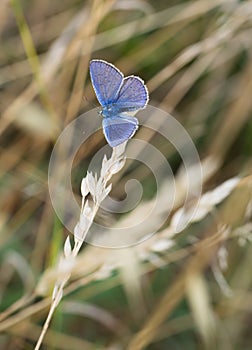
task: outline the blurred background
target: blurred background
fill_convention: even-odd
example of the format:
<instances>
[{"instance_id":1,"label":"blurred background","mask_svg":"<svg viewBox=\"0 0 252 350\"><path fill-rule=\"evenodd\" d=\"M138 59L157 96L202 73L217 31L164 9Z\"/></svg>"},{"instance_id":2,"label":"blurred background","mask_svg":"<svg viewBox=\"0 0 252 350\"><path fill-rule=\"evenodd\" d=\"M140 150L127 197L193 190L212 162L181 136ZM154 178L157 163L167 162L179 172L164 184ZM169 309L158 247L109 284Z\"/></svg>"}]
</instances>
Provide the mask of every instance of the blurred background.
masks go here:
<instances>
[{"instance_id":1,"label":"blurred background","mask_svg":"<svg viewBox=\"0 0 252 350\"><path fill-rule=\"evenodd\" d=\"M90 59L99 58L113 63L126 75L135 74L143 78L148 86L151 104L170 113L184 126L197 147L203 167L203 196L197 216L185 230L175 235L172 228L184 196L179 156L167 146L162 149L174 172L177 189L181 195L173 212L160 231L142 244L129 249L117 250L97 248L87 245L80 253L71 280L65 290L65 296L57 310L44 341L43 349L173 349L197 349L246 350L252 348L251 328L252 324L252 251L250 243L252 239L252 175L252 97L252 1L222 0L181 1L107 0L54 0L0 0L0 32L1 40L0 63L0 131L1 135L0 176L1 199L0 204L0 349L33 349L38 338L49 308L52 289L57 275L56 264L68 233L58 219L52 207L47 187L47 173L50 156L57 138L68 123L97 104L90 81L88 69ZM113 180L112 197L119 199L124 197L124 182L137 174L142 183L144 195L138 209L140 213L155 196L155 185L151 176L141 165L130 165L120 178ZM100 131L89 139L79 151L74 164L72 182L75 193L79 195L80 182L93 156L106 142ZM145 131L140 136L157 146L159 138ZM97 218L113 225L115 218L100 212Z\"/></svg>"}]
</instances>

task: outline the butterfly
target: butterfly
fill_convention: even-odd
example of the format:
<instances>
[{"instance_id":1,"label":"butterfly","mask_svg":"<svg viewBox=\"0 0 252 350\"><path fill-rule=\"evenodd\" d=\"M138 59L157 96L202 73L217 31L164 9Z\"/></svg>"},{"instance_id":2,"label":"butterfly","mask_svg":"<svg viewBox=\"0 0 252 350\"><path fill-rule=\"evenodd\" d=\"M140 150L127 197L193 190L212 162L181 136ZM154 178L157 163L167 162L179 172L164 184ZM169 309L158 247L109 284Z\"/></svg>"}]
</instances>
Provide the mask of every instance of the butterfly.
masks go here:
<instances>
[{"instance_id":1,"label":"butterfly","mask_svg":"<svg viewBox=\"0 0 252 350\"><path fill-rule=\"evenodd\" d=\"M100 113L103 117L103 123L102 121L104 135L108 143L111 147L115 147L128 140L134 135L138 128L138 119L129 115L132 113L140 109L145 108L149 100L147 88L141 78L132 75L125 78L121 71L112 64L102 60L95 59L90 61L90 75L92 84L98 100L102 107Z\"/></svg>"}]
</instances>

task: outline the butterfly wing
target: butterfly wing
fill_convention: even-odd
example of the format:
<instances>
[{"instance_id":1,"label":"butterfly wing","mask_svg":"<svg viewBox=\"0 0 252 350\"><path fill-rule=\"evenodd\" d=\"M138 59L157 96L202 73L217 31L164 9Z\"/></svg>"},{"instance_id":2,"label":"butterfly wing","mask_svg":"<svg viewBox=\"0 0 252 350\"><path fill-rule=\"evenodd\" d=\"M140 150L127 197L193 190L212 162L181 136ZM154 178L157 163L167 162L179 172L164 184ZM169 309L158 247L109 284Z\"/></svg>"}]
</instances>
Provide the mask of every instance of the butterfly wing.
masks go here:
<instances>
[{"instance_id":1,"label":"butterfly wing","mask_svg":"<svg viewBox=\"0 0 252 350\"><path fill-rule=\"evenodd\" d=\"M147 105L149 97L148 96L148 91L146 86L145 86L143 80L138 77L132 76L128 76L130 77L125 78L119 92L118 97L116 101L116 105L120 111L135 111L139 109L143 109Z\"/></svg>"},{"instance_id":2,"label":"butterfly wing","mask_svg":"<svg viewBox=\"0 0 252 350\"><path fill-rule=\"evenodd\" d=\"M90 73L92 84L99 102L103 107L113 102L117 99L120 88L122 86L124 77L122 73L114 66L106 61L100 60L92 60L90 63Z\"/></svg>"},{"instance_id":3,"label":"butterfly wing","mask_svg":"<svg viewBox=\"0 0 252 350\"><path fill-rule=\"evenodd\" d=\"M138 128L138 122L137 118L132 117L128 117L124 115L120 115L116 117L104 118L103 121L103 130L105 137L107 141L111 147L115 147L131 138L135 133Z\"/></svg>"}]
</instances>

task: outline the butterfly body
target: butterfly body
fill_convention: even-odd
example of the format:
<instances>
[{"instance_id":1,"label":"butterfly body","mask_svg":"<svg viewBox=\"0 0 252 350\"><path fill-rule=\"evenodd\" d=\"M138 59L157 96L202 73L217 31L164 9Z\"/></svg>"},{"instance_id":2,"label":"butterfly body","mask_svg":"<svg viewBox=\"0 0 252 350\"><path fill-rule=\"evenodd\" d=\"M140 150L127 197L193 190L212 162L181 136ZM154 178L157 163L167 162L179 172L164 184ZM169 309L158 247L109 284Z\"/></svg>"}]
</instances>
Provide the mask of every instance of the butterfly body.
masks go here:
<instances>
[{"instance_id":1,"label":"butterfly body","mask_svg":"<svg viewBox=\"0 0 252 350\"><path fill-rule=\"evenodd\" d=\"M115 116L121 113L122 111L118 108L116 104L112 103L111 104L103 106L101 111L101 115L105 118L111 118L109 117Z\"/></svg>"},{"instance_id":2,"label":"butterfly body","mask_svg":"<svg viewBox=\"0 0 252 350\"><path fill-rule=\"evenodd\" d=\"M110 146L114 147L130 139L135 133L138 128L138 119L130 116L129 113L145 108L148 102L148 92L144 83L139 77L131 76L124 78L123 74L113 65L103 60L92 60L90 63L90 74L92 83L98 100L102 107L100 113L103 117L103 129L105 137Z\"/></svg>"}]
</instances>

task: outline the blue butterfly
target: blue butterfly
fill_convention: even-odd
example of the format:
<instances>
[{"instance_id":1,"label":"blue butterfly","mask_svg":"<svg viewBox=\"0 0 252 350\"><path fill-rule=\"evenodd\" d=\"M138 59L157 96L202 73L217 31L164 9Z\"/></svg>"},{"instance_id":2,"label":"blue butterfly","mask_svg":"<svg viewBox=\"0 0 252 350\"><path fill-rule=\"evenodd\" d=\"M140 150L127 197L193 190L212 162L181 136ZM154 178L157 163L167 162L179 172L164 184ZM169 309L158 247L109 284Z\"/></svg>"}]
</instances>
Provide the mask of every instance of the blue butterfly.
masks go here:
<instances>
[{"instance_id":1,"label":"blue butterfly","mask_svg":"<svg viewBox=\"0 0 252 350\"><path fill-rule=\"evenodd\" d=\"M143 81L139 77L133 76L129 76L125 78L121 71L111 64L102 60L92 60L90 63L90 73L92 84L98 100L102 107L101 114L103 117L103 132L108 143L111 147L115 147L131 138L135 133L138 128L138 122L137 118L130 116L129 113L145 108L148 102L148 91Z\"/></svg>"}]
</instances>

